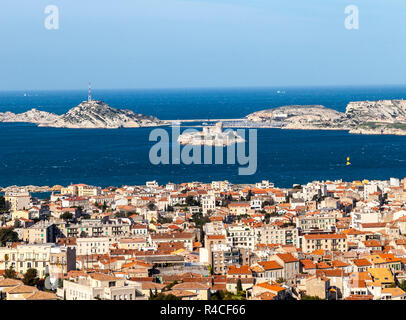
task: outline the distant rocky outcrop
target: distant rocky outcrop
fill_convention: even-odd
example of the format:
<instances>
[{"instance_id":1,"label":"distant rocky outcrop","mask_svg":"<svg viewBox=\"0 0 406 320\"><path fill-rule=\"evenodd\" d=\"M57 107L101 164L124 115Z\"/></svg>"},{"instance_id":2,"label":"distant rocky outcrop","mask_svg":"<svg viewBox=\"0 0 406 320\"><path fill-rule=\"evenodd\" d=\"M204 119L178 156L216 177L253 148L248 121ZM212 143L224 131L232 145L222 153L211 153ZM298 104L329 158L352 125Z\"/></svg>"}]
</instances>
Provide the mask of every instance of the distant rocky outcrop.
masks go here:
<instances>
[{"instance_id":1,"label":"distant rocky outcrop","mask_svg":"<svg viewBox=\"0 0 406 320\"><path fill-rule=\"evenodd\" d=\"M294 105L290 106L285 106L273 109L264 110L252 113L245 118L253 122L267 122L274 125L286 128L301 129L306 129L332 126L333 127L341 121L343 114L335 110L326 108L326 107L319 105Z\"/></svg>"},{"instance_id":2,"label":"distant rocky outcrop","mask_svg":"<svg viewBox=\"0 0 406 320\"><path fill-rule=\"evenodd\" d=\"M166 123L154 117L135 113L129 110L116 109L101 101L95 101L85 101L73 108L63 115L59 115L35 109L19 114L15 114L11 112L0 113L0 122L27 122L36 124L42 127L77 128L107 128L111 129L118 128L128 128L158 126Z\"/></svg>"},{"instance_id":3,"label":"distant rocky outcrop","mask_svg":"<svg viewBox=\"0 0 406 320\"><path fill-rule=\"evenodd\" d=\"M247 120L256 123L266 124L272 127L278 127L286 129L300 129L347 130L351 133L358 134L387 134L406 135L406 100L379 100L377 101L365 101L351 102L347 105L345 113L344 113L318 105L301 106L299 105L286 106L255 112L246 116Z\"/></svg>"}]
</instances>

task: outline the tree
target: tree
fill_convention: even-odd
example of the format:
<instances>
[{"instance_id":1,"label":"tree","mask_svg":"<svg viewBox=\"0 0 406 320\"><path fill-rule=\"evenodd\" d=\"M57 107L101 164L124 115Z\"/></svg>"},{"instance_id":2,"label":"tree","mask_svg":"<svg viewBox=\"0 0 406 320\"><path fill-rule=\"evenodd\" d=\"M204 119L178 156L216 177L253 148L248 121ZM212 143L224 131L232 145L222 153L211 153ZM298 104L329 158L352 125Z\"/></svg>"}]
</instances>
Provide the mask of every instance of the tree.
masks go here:
<instances>
[{"instance_id":1,"label":"tree","mask_svg":"<svg viewBox=\"0 0 406 320\"><path fill-rule=\"evenodd\" d=\"M14 270L12 266L9 267L9 268L5 270L4 274L4 278L8 278L15 279L17 278L17 274L15 270Z\"/></svg>"},{"instance_id":2,"label":"tree","mask_svg":"<svg viewBox=\"0 0 406 320\"><path fill-rule=\"evenodd\" d=\"M224 293L223 300L246 300L245 293L245 291L241 291L236 294L232 294L234 293L227 291Z\"/></svg>"},{"instance_id":3,"label":"tree","mask_svg":"<svg viewBox=\"0 0 406 320\"><path fill-rule=\"evenodd\" d=\"M22 225L20 220L19 219L15 219L14 222L14 228L20 228Z\"/></svg>"},{"instance_id":4,"label":"tree","mask_svg":"<svg viewBox=\"0 0 406 320\"><path fill-rule=\"evenodd\" d=\"M199 205L198 201L195 200L193 196L189 195L188 197L187 195L185 202L186 200L186 205L191 206L195 206Z\"/></svg>"},{"instance_id":5,"label":"tree","mask_svg":"<svg viewBox=\"0 0 406 320\"><path fill-rule=\"evenodd\" d=\"M272 203L268 200L264 200L266 201L263 201L262 206L263 209L265 206L270 206L271 204Z\"/></svg>"},{"instance_id":6,"label":"tree","mask_svg":"<svg viewBox=\"0 0 406 320\"><path fill-rule=\"evenodd\" d=\"M212 296L211 294L210 300L224 300L225 296L225 295L224 291L220 290L217 290Z\"/></svg>"},{"instance_id":7,"label":"tree","mask_svg":"<svg viewBox=\"0 0 406 320\"><path fill-rule=\"evenodd\" d=\"M158 293L160 294L158 294L151 299L149 300L181 300L181 298L174 296L176 295L170 294Z\"/></svg>"},{"instance_id":8,"label":"tree","mask_svg":"<svg viewBox=\"0 0 406 320\"><path fill-rule=\"evenodd\" d=\"M107 204L105 200L102 207L102 212L105 212L107 209Z\"/></svg>"},{"instance_id":9,"label":"tree","mask_svg":"<svg viewBox=\"0 0 406 320\"><path fill-rule=\"evenodd\" d=\"M242 284L242 283L241 279L238 279L237 284L237 292L239 292L243 291Z\"/></svg>"},{"instance_id":10,"label":"tree","mask_svg":"<svg viewBox=\"0 0 406 320\"><path fill-rule=\"evenodd\" d=\"M172 290L171 289L174 285L178 284L178 282L176 279L175 281L169 284L165 287L164 288L163 290L166 291Z\"/></svg>"},{"instance_id":11,"label":"tree","mask_svg":"<svg viewBox=\"0 0 406 320\"><path fill-rule=\"evenodd\" d=\"M279 283L280 283L280 284L285 282L285 279L281 277L282 278L278 278L276 282Z\"/></svg>"},{"instance_id":12,"label":"tree","mask_svg":"<svg viewBox=\"0 0 406 320\"><path fill-rule=\"evenodd\" d=\"M73 216L71 212L66 212L62 214L61 214L60 218L61 218L66 221L69 220L70 220L74 217Z\"/></svg>"},{"instance_id":13,"label":"tree","mask_svg":"<svg viewBox=\"0 0 406 320\"><path fill-rule=\"evenodd\" d=\"M90 219L91 218L90 214L85 213L81 215L81 218L84 219Z\"/></svg>"},{"instance_id":14,"label":"tree","mask_svg":"<svg viewBox=\"0 0 406 320\"><path fill-rule=\"evenodd\" d=\"M156 210L156 208L155 204L151 202L151 203L148 204L147 207L150 211L152 211Z\"/></svg>"},{"instance_id":15,"label":"tree","mask_svg":"<svg viewBox=\"0 0 406 320\"><path fill-rule=\"evenodd\" d=\"M208 267L209 273L210 275L214 275L214 271L212 266L210 264Z\"/></svg>"},{"instance_id":16,"label":"tree","mask_svg":"<svg viewBox=\"0 0 406 320\"><path fill-rule=\"evenodd\" d=\"M24 273L23 283L26 285L32 286L36 286L38 284L39 280L39 279L37 276L37 270L33 268L29 268L25 274Z\"/></svg>"},{"instance_id":17,"label":"tree","mask_svg":"<svg viewBox=\"0 0 406 320\"><path fill-rule=\"evenodd\" d=\"M11 229L10 228L6 228L4 229L0 229L0 242L2 246L5 246L7 242L16 242L20 239L18 239L18 234Z\"/></svg>"},{"instance_id":18,"label":"tree","mask_svg":"<svg viewBox=\"0 0 406 320\"><path fill-rule=\"evenodd\" d=\"M159 215L157 220L158 220L157 222L161 224L170 223L172 223L173 219L169 217L166 217Z\"/></svg>"},{"instance_id":19,"label":"tree","mask_svg":"<svg viewBox=\"0 0 406 320\"><path fill-rule=\"evenodd\" d=\"M192 219L195 224L196 228L202 229L202 228L206 223L210 222L210 218L207 216L202 216L204 215L200 212L192 214Z\"/></svg>"},{"instance_id":20,"label":"tree","mask_svg":"<svg viewBox=\"0 0 406 320\"><path fill-rule=\"evenodd\" d=\"M116 212L115 215L116 218L123 218L127 217L127 213L126 213L122 211L118 212Z\"/></svg>"},{"instance_id":21,"label":"tree","mask_svg":"<svg viewBox=\"0 0 406 320\"><path fill-rule=\"evenodd\" d=\"M399 285L399 286L402 290L406 291L406 280L403 280Z\"/></svg>"},{"instance_id":22,"label":"tree","mask_svg":"<svg viewBox=\"0 0 406 320\"><path fill-rule=\"evenodd\" d=\"M4 196L0 196L0 212L4 212L8 211L8 205L6 201L5 202L5 198Z\"/></svg>"},{"instance_id":23,"label":"tree","mask_svg":"<svg viewBox=\"0 0 406 320\"><path fill-rule=\"evenodd\" d=\"M303 295L301 298L301 300L322 300L320 297L316 296Z\"/></svg>"}]
</instances>

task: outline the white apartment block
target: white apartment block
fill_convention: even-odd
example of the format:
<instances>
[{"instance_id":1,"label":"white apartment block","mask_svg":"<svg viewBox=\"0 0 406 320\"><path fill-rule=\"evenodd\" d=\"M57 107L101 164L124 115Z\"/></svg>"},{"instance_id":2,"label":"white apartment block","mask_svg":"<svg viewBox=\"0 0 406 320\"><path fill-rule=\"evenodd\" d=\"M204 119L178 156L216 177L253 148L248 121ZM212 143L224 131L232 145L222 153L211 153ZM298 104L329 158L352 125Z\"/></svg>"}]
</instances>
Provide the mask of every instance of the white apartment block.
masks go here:
<instances>
[{"instance_id":1,"label":"white apartment block","mask_svg":"<svg viewBox=\"0 0 406 320\"><path fill-rule=\"evenodd\" d=\"M268 224L259 229L259 231L257 234L257 242L264 244L274 244L293 245L296 247L300 247L298 236L298 230L295 226L284 227L280 227L276 225L272 224Z\"/></svg>"},{"instance_id":2,"label":"white apartment block","mask_svg":"<svg viewBox=\"0 0 406 320\"><path fill-rule=\"evenodd\" d=\"M76 239L77 247L77 255L82 255L103 254L107 254L109 251L111 240L107 237L91 237L89 238L78 238Z\"/></svg>"},{"instance_id":3,"label":"white apartment block","mask_svg":"<svg viewBox=\"0 0 406 320\"><path fill-rule=\"evenodd\" d=\"M241 248L245 248L253 250L255 247L255 234L254 230L247 226L243 225L230 225L227 230L227 234L226 238L227 240L227 244L233 247Z\"/></svg>"},{"instance_id":4,"label":"white apartment block","mask_svg":"<svg viewBox=\"0 0 406 320\"><path fill-rule=\"evenodd\" d=\"M59 289L57 293L60 297L66 296L66 300L95 300L99 299L108 300L146 300L146 297L142 293L142 288L140 283L134 282L108 275L99 273L93 273L95 274L90 274L86 277L82 277L74 281L64 280L63 283L63 289Z\"/></svg>"}]
</instances>

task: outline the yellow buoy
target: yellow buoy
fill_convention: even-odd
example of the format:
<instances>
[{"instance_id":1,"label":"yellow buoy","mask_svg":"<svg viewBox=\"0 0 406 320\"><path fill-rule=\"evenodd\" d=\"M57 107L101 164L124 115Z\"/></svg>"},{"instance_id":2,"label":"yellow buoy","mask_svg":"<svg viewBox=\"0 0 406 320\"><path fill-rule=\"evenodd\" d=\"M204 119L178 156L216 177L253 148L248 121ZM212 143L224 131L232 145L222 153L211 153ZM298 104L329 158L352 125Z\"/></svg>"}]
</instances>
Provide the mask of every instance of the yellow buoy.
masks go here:
<instances>
[{"instance_id":1,"label":"yellow buoy","mask_svg":"<svg viewBox=\"0 0 406 320\"><path fill-rule=\"evenodd\" d=\"M347 161L346 165L348 166L352 163L350 163L350 159L351 158L347 157Z\"/></svg>"}]
</instances>

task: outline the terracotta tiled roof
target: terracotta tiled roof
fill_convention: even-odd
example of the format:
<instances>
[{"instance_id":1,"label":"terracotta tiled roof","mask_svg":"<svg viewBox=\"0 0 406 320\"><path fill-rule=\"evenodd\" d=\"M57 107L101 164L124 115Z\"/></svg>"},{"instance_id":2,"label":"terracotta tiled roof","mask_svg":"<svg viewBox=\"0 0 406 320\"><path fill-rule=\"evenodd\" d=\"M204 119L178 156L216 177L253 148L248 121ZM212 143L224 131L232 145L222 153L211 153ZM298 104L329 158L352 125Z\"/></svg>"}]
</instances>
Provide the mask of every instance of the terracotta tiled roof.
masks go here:
<instances>
[{"instance_id":1,"label":"terracotta tiled roof","mask_svg":"<svg viewBox=\"0 0 406 320\"><path fill-rule=\"evenodd\" d=\"M264 262L259 262L257 263L265 269L263 270L268 270L283 269L283 265L282 267L278 262L274 261L262 261Z\"/></svg>"}]
</instances>

